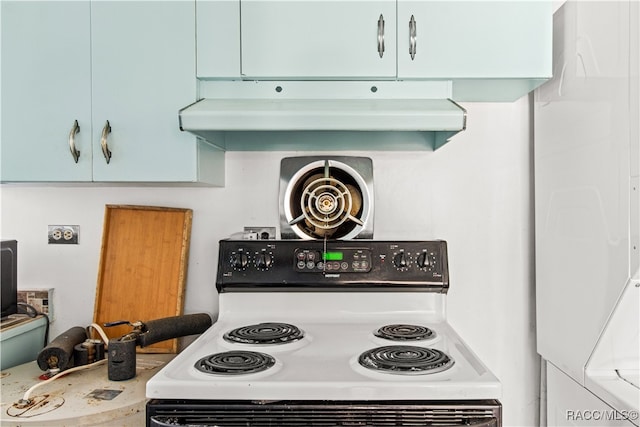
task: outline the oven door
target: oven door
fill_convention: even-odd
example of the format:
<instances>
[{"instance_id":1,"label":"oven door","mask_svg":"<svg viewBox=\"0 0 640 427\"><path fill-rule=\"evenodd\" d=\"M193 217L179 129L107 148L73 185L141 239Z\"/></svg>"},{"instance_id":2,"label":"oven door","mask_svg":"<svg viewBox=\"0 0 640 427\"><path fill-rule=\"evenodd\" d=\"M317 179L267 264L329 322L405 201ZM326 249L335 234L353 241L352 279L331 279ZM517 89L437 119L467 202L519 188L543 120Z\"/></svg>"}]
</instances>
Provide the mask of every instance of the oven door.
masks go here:
<instances>
[{"instance_id":1,"label":"oven door","mask_svg":"<svg viewBox=\"0 0 640 427\"><path fill-rule=\"evenodd\" d=\"M394 401L382 402L360 401L346 402L324 401L288 401L266 402L227 401L151 400L147 405L147 427L204 426L232 427L261 426L432 426L501 427L501 405L497 400L429 402L421 401Z\"/></svg>"}]
</instances>

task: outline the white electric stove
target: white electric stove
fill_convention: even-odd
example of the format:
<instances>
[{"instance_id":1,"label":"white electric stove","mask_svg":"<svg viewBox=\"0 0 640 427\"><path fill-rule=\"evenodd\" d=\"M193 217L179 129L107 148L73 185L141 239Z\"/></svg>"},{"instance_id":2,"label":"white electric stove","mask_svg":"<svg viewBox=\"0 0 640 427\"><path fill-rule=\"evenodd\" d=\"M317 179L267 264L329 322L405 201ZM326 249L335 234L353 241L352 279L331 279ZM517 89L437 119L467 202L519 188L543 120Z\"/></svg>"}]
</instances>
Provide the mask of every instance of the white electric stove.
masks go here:
<instances>
[{"instance_id":1,"label":"white electric stove","mask_svg":"<svg viewBox=\"0 0 640 427\"><path fill-rule=\"evenodd\" d=\"M147 383L147 426L183 425L236 426L299 425L311 426L444 425L501 426L501 384L446 321L445 302L449 282L446 243L442 241L399 241L347 240L341 241L268 240L227 240L220 243L217 286L220 293L218 321Z\"/></svg>"}]
</instances>

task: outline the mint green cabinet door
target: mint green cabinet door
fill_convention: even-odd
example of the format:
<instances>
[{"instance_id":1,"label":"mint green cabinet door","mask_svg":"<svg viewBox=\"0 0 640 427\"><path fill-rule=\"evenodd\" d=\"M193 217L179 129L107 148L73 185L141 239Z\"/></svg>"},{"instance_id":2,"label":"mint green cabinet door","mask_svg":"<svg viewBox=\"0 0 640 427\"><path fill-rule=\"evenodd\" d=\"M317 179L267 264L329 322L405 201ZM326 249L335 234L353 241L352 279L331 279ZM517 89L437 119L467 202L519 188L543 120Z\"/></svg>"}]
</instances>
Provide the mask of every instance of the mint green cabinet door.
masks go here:
<instances>
[{"instance_id":1,"label":"mint green cabinet door","mask_svg":"<svg viewBox=\"0 0 640 427\"><path fill-rule=\"evenodd\" d=\"M178 182L197 180L197 145L194 137L179 130L178 109L196 101L195 67L195 1L173 1L97 1L92 3L91 13L92 43L92 65L93 137L94 145L93 180L104 182L114 181L135 182ZM105 133L107 145L111 155L108 164L103 153L101 139L108 120L111 132Z\"/></svg>"},{"instance_id":2,"label":"mint green cabinet door","mask_svg":"<svg viewBox=\"0 0 640 427\"><path fill-rule=\"evenodd\" d=\"M395 0L361 1L321 0L292 1L284 0L240 0L241 37L241 74L246 78L284 79L297 78L308 79L327 78L396 78L396 59Z\"/></svg>"},{"instance_id":3,"label":"mint green cabinet door","mask_svg":"<svg viewBox=\"0 0 640 427\"><path fill-rule=\"evenodd\" d=\"M5 181L91 181L92 151L91 147L90 38L89 18L90 6L88 1L71 1L67 2L51 1L3 1L1 3L2 59L1 104L0 180ZM75 136L75 146L80 153L77 164L70 151L69 138L75 120L79 125L79 131Z\"/></svg>"},{"instance_id":4,"label":"mint green cabinet door","mask_svg":"<svg viewBox=\"0 0 640 427\"><path fill-rule=\"evenodd\" d=\"M551 34L552 14L550 1L436 1L398 0L398 78L440 78L453 79L476 78L520 78L549 77L551 69ZM411 46L415 49L412 57L410 50Z\"/></svg>"},{"instance_id":5,"label":"mint green cabinet door","mask_svg":"<svg viewBox=\"0 0 640 427\"><path fill-rule=\"evenodd\" d=\"M240 78L240 0L196 0L196 35L197 57L197 77L202 78Z\"/></svg>"}]
</instances>

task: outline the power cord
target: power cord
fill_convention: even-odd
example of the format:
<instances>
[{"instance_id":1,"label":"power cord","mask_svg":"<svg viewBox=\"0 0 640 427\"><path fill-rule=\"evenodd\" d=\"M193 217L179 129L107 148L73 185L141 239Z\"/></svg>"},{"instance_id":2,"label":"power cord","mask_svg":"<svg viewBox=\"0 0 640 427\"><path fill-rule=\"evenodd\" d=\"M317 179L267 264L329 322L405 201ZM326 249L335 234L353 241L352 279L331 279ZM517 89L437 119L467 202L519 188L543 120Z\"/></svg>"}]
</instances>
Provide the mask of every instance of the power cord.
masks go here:
<instances>
[{"instance_id":1,"label":"power cord","mask_svg":"<svg viewBox=\"0 0 640 427\"><path fill-rule=\"evenodd\" d=\"M29 304L21 302L17 302L18 310L21 314L25 314L32 318L34 318L40 315L44 316L46 320L46 325L45 332L43 348L47 346L49 340L49 336L50 320L47 314L38 311L36 308Z\"/></svg>"},{"instance_id":2,"label":"power cord","mask_svg":"<svg viewBox=\"0 0 640 427\"><path fill-rule=\"evenodd\" d=\"M60 372L53 376L41 382L36 384L27 390L23 396L23 398L18 401L17 404L22 405L30 405L32 402L30 397L34 390L39 387L49 383L61 377L76 371L87 369L104 363L108 360L106 358L90 364L77 366Z\"/></svg>"}]
</instances>

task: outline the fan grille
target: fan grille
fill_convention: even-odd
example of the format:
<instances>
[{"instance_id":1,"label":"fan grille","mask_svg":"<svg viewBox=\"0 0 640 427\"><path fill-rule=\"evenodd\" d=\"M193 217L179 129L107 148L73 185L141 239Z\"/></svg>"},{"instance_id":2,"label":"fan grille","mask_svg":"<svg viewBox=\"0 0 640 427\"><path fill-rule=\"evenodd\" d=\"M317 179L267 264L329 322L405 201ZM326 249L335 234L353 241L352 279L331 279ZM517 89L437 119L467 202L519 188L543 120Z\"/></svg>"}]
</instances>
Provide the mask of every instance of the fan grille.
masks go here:
<instances>
[{"instance_id":1,"label":"fan grille","mask_svg":"<svg viewBox=\"0 0 640 427\"><path fill-rule=\"evenodd\" d=\"M325 230L330 230L339 226L347 220L351 218L351 213L353 205L353 199L352 194L348 187L341 182L333 178L320 178L311 182L303 189L301 201L301 208L305 215L305 219L315 227ZM356 218L352 218L357 222L360 221Z\"/></svg>"},{"instance_id":2,"label":"fan grille","mask_svg":"<svg viewBox=\"0 0 640 427\"><path fill-rule=\"evenodd\" d=\"M363 227L363 194L359 184L350 174L339 168L330 166L326 161L324 166L310 170L294 183L289 203L292 216L289 220L289 225L296 226L306 235L313 238L342 238L359 226Z\"/></svg>"}]
</instances>

